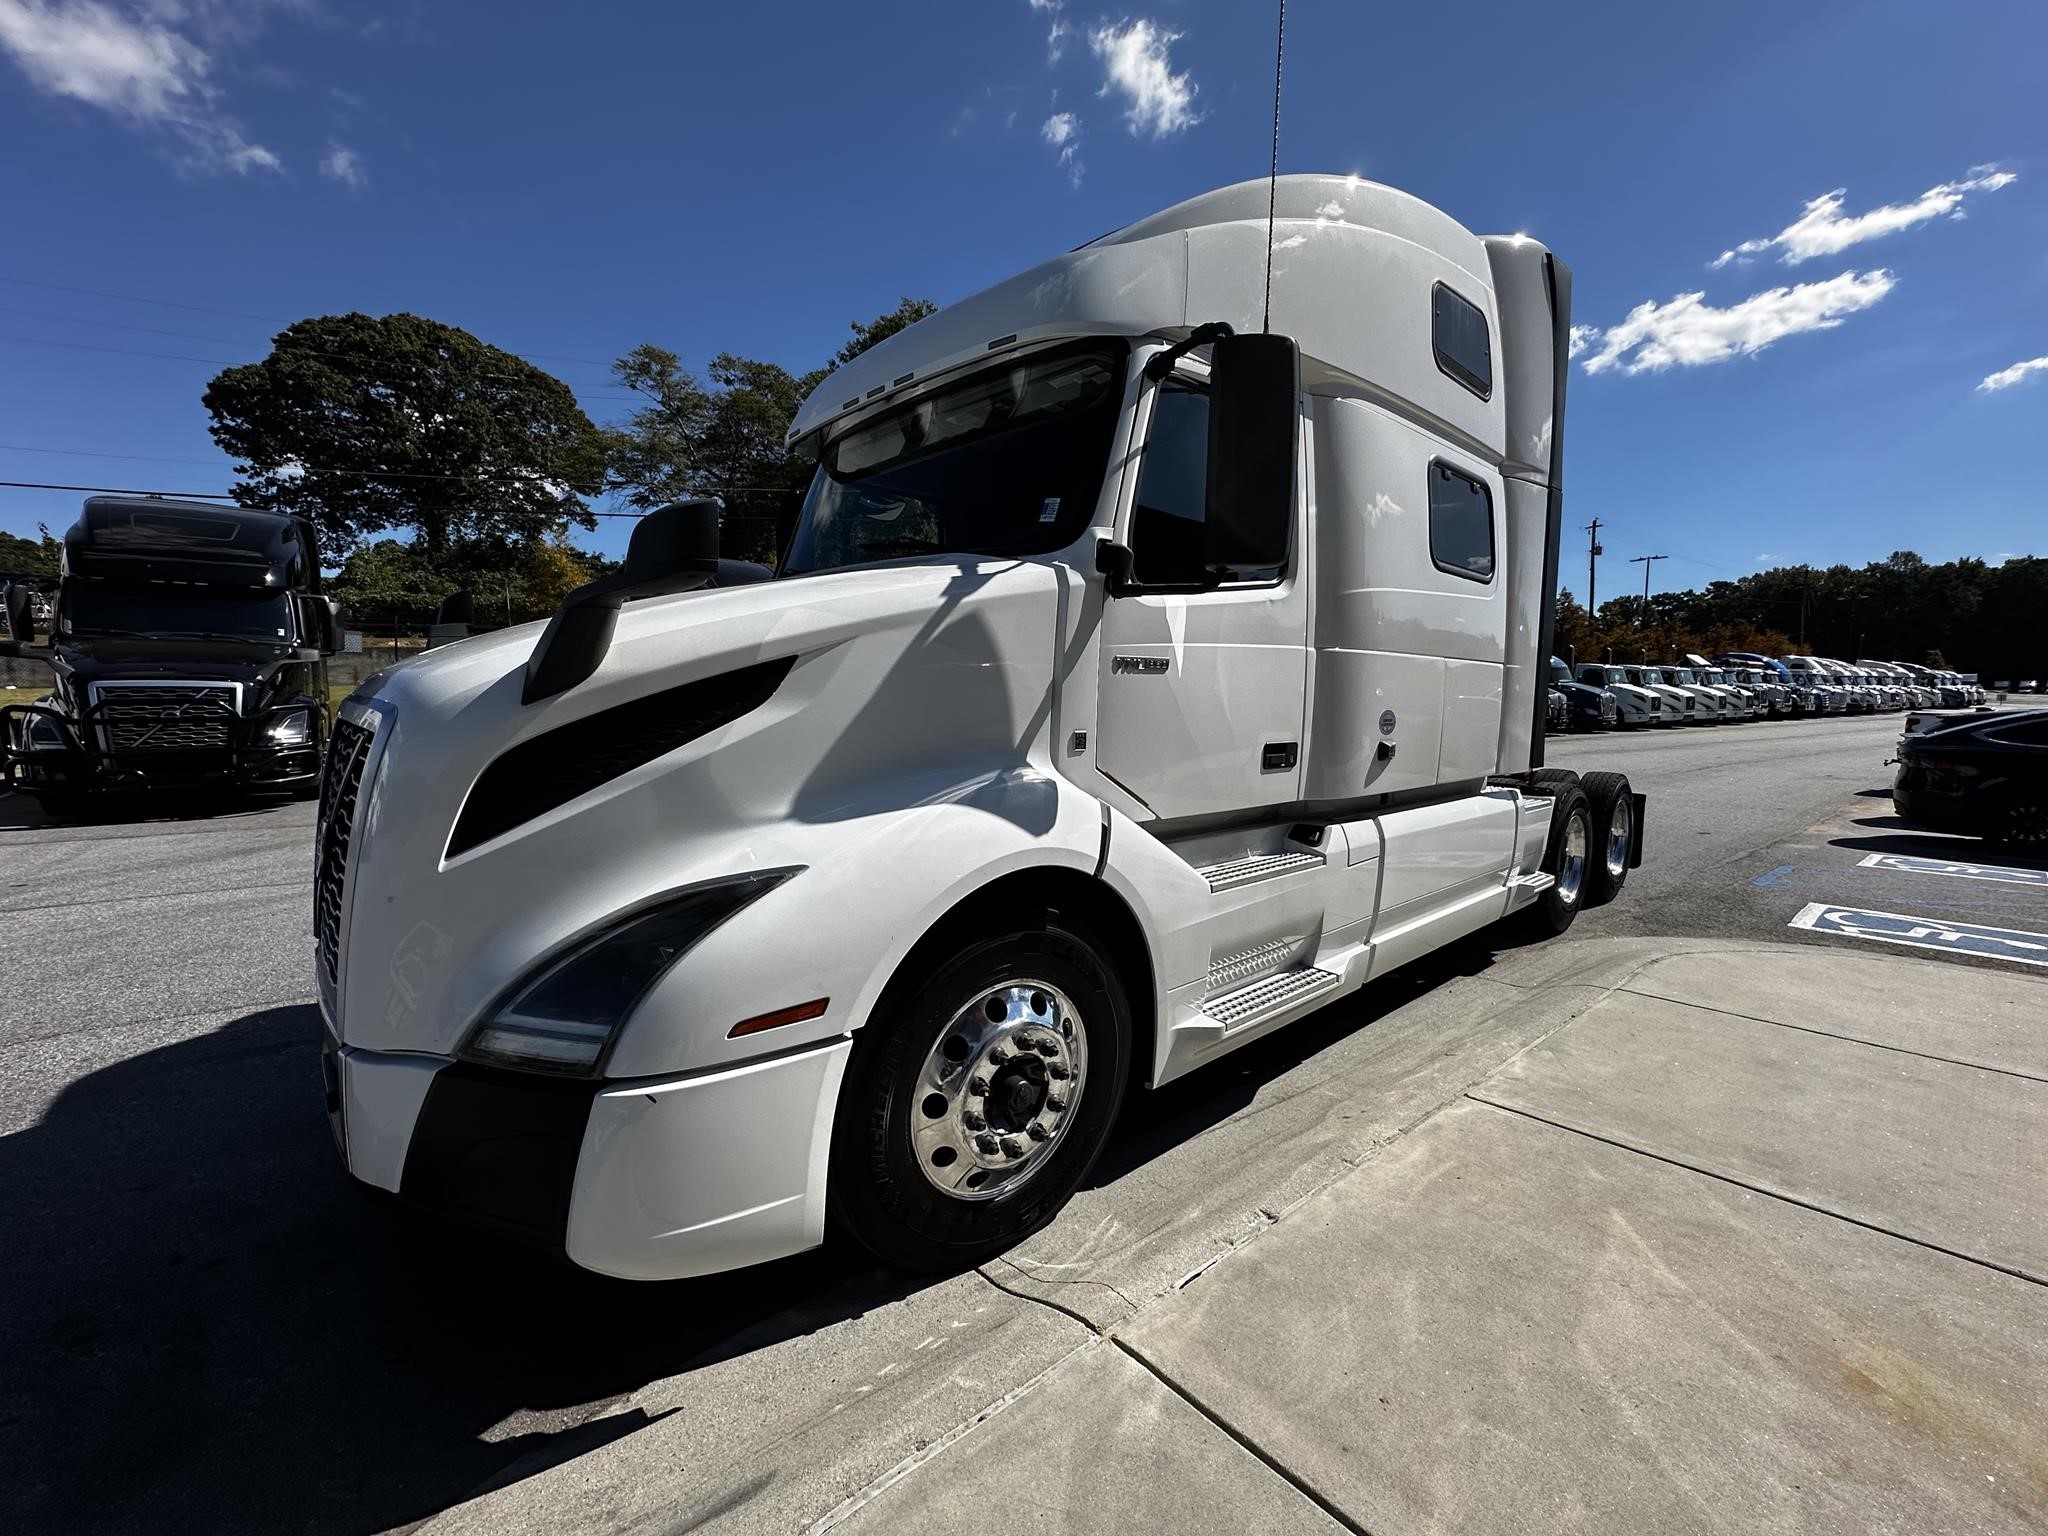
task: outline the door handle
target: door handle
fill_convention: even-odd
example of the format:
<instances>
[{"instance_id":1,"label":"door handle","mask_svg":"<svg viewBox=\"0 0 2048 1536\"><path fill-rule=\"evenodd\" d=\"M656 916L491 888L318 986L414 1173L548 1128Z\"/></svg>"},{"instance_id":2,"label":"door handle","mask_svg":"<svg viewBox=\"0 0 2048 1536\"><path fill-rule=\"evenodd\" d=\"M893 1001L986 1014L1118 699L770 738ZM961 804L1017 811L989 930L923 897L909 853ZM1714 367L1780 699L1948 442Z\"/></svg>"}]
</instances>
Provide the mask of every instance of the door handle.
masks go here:
<instances>
[{"instance_id":1,"label":"door handle","mask_svg":"<svg viewBox=\"0 0 2048 1536\"><path fill-rule=\"evenodd\" d=\"M1396 744L1388 740L1383 740L1377 744L1376 755L1377 760L1383 762L1391 761L1396 756Z\"/></svg>"},{"instance_id":2,"label":"door handle","mask_svg":"<svg viewBox=\"0 0 2048 1536\"><path fill-rule=\"evenodd\" d=\"M1267 742L1262 749L1261 772L1279 772L1294 769L1298 759L1298 742Z\"/></svg>"}]
</instances>

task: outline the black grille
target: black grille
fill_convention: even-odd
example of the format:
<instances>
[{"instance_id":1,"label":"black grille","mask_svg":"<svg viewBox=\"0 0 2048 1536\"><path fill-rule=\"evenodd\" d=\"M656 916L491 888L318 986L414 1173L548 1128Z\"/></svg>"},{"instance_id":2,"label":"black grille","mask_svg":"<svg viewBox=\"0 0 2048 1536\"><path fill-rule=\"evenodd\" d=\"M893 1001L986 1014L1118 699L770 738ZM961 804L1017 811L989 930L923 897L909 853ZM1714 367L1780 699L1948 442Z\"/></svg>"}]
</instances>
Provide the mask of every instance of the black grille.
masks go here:
<instances>
[{"instance_id":1,"label":"black grille","mask_svg":"<svg viewBox=\"0 0 2048 1536\"><path fill-rule=\"evenodd\" d=\"M508 750L485 768L473 786L451 835L445 856L453 858L752 711L771 697L795 662L788 656L645 696L536 736Z\"/></svg>"},{"instance_id":2,"label":"black grille","mask_svg":"<svg viewBox=\"0 0 2048 1536\"><path fill-rule=\"evenodd\" d=\"M330 732L320 798L316 854L314 925L322 974L330 989L337 984L340 921L344 903L347 859L362 778L373 737L372 731L345 719L336 719Z\"/></svg>"},{"instance_id":3,"label":"black grille","mask_svg":"<svg viewBox=\"0 0 2048 1536\"><path fill-rule=\"evenodd\" d=\"M95 717L110 752L220 750L232 746L237 718L237 692L232 684L184 684L153 686L106 684L95 687L94 698L99 707Z\"/></svg>"}]
</instances>

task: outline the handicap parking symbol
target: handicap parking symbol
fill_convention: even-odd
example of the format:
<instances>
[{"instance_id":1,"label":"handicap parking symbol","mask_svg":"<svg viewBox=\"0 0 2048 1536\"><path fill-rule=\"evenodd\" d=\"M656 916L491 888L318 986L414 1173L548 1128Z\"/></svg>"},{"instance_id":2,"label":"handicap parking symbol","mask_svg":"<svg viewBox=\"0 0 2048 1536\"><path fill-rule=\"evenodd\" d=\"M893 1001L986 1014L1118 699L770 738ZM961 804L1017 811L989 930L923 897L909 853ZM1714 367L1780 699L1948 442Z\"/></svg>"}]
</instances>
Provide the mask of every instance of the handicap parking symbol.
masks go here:
<instances>
[{"instance_id":1,"label":"handicap parking symbol","mask_svg":"<svg viewBox=\"0 0 2048 1536\"><path fill-rule=\"evenodd\" d=\"M1813 932L1956 954L1965 954L2048 968L2048 934L2004 929L1817 902L1806 905L1787 925Z\"/></svg>"}]
</instances>

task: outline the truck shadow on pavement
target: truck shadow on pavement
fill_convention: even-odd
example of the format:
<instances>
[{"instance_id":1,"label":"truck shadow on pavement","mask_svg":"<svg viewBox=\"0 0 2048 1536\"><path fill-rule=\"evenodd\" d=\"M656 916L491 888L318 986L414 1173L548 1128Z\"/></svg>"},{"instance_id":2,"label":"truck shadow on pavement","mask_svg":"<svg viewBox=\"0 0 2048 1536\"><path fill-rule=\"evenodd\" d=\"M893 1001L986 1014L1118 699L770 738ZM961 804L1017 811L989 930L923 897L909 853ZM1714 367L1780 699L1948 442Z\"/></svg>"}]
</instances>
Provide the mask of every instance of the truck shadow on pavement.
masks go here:
<instances>
[{"instance_id":1,"label":"truck shadow on pavement","mask_svg":"<svg viewBox=\"0 0 2048 1536\"><path fill-rule=\"evenodd\" d=\"M840 1246L729 1276L651 1286L611 1281L487 1240L421 1229L393 1199L351 1184L340 1170L320 1105L317 1010L303 1005L267 1009L78 1078L31 1128L0 1140L0 1184L14 1200L1 1274L0 1349L13 1383L0 1408L0 1530L122 1532L284 1530L348 1536L412 1525L496 1483L528 1477L652 1422L612 1405L645 1384L867 1313L932 1282L888 1273ZM1463 942L1241 1052L1225 1067L1134 1098L1091 1184L1108 1184L1244 1108L1266 1083L1451 976L1485 971L1496 939Z\"/></svg>"},{"instance_id":2,"label":"truck shadow on pavement","mask_svg":"<svg viewBox=\"0 0 2048 1536\"><path fill-rule=\"evenodd\" d=\"M0 1407L0 1530L374 1532L422 1520L495 1480L514 1464L526 1476L644 1425L640 1412L608 1413L606 1405L749 1328L751 1347L863 1313L917 1287L833 1249L730 1277L653 1286L606 1281L540 1255L420 1233L391 1201L345 1180L320 1109L317 1011L306 1005L254 1012L206 1035L148 1052L75 1081L32 1128L0 1140L0 1187L10 1191L0 1348L11 1384Z\"/></svg>"},{"instance_id":3,"label":"truck shadow on pavement","mask_svg":"<svg viewBox=\"0 0 2048 1536\"><path fill-rule=\"evenodd\" d=\"M88 803L75 814L60 816L49 813L35 795L0 790L0 831L85 829L172 823L206 822L264 816L299 803L283 797L257 798L234 796L155 796L146 800L114 799Z\"/></svg>"}]
</instances>

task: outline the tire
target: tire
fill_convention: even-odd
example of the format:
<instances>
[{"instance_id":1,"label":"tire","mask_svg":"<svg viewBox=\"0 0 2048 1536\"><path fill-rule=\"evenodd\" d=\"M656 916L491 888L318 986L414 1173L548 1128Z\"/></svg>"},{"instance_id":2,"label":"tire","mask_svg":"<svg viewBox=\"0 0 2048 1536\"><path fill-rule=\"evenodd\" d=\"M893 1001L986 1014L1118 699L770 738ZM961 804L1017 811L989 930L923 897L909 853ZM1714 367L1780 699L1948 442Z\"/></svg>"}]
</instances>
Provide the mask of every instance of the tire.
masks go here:
<instances>
[{"instance_id":1,"label":"tire","mask_svg":"<svg viewBox=\"0 0 2048 1536\"><path fill-rule=\"evenodd\" d=\"M1526 936L1539 939L1560 935L1570 927L1584 902L1590 835L1589 805L1583 788L1573 785L1560 788L1543 861L1543 872L1553 875L1553 884L1513 919L1518 929ZM1568 851L1576 840L1576 869L1572 868Z\"/></svg>"},{"instance_id":2,"label":"tire","mask_svg":"<svg viewBox=\"0 0 2048 1536\"><path fill-rule=\"evenodd\" d=\"M1580 781L1588 802L1588 839L1585 906L1597 906L1612 901L1625 886L1636 834L1632 788L1624 774L1600 771L1583 774Z\"/></svg>"},{"instance_id":3,"label":"tire","mask_svg":"<svg viewBox=\"0 0 2048 1536\"><path fill-rule=\"evenodd\" d=\"M951 1271L981 1264L1050 1223L1089 1174L1109 1136L1129 1075L1134 1030L1125 993L1102 947L1077 923L1042 909L938 933L914 951L856 1038L835 1117L827 1204L835 1222L884 1263L906 1268Z\"/></svg>"},{"instance_id":4,"label":"tire","mask_svg":"<svg viewBox=\"0 0 2048 1536\"><path fill-rule=\"evenodd\" d=\"M2048 797L2031 797L2017 796L2009 799L1996 812L1988 839L2002 845L2032 853L2048 853Z\"/></svg>"}]
</instances>

